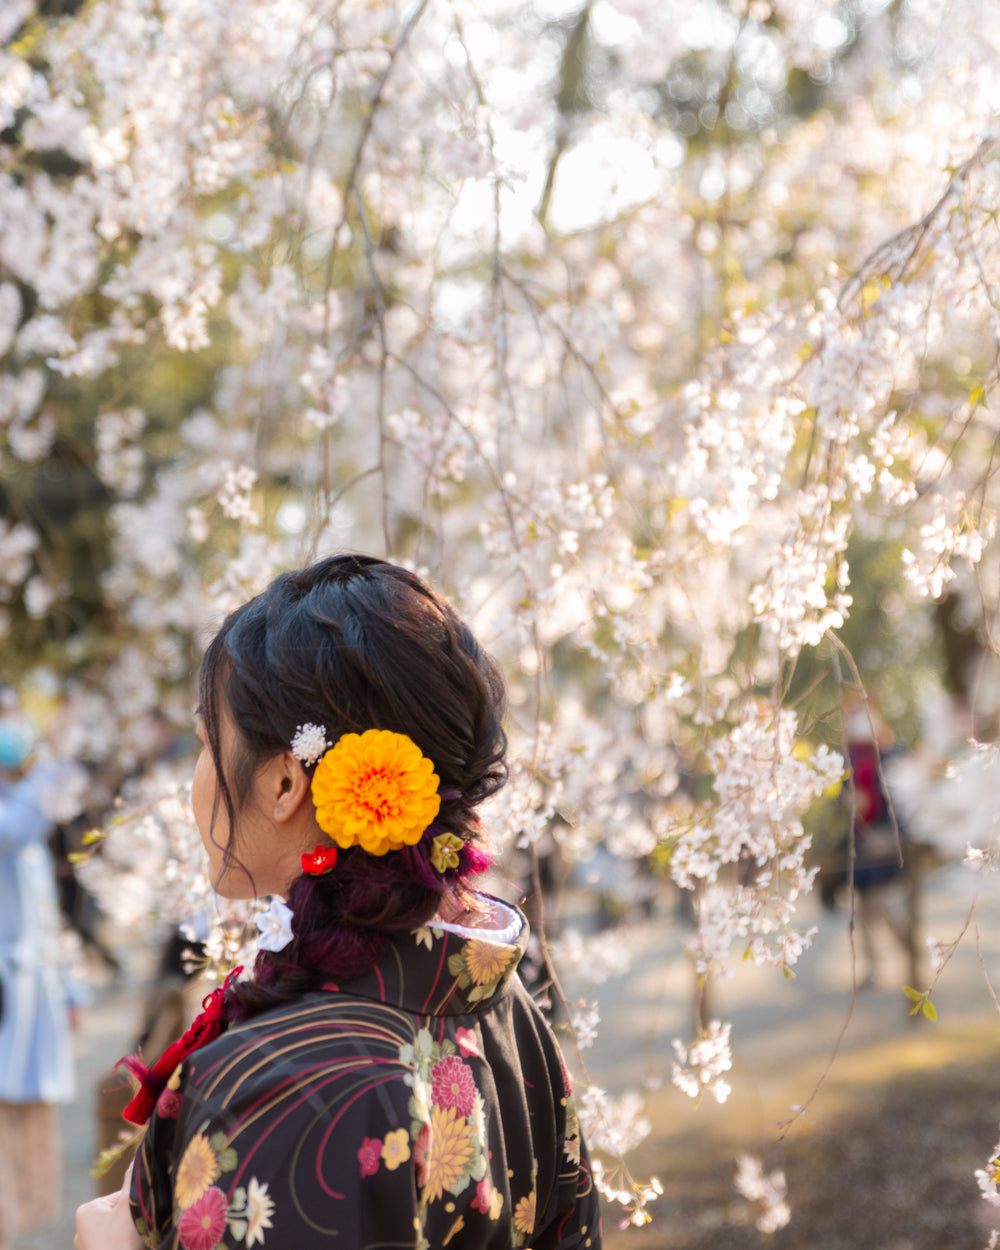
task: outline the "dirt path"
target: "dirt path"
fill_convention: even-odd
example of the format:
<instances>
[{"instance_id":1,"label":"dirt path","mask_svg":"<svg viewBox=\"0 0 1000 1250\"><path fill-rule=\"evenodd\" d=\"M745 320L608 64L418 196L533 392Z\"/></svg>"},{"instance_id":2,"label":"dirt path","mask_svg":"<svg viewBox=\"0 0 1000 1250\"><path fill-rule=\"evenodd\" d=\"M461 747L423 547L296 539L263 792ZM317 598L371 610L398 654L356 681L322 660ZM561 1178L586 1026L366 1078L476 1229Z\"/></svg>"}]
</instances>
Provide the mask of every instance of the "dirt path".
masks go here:
<instances>
[{"instance_id":1,"label":"dirt path","mask_svg":"<svg viewBox=\"0 0 1000 1250\"><path fill-rule=\"evenodd\" d=\"M606 986L602 996L603 1032L589 1066L593 1078L616 1090L644 1083L653 1133L635 1157L636 1174L659 1174L665 1189L648 1230L616 1231L612 1211L606 1215L606 1246L614 1250L733 1250L768 1245L774 1250L973 1250L984 1247L998 1212L981 1199L972 1171L983 1165L998 1136L1000 1021L982 974L1000 983L1000 892L991 880L977 903L978 942L973 924L934 992L938 1022L912 1017L901 989L906 973L902 953L888 950L878 988L852 995L847 915L813 914L821 930L792 982L767 969L746 969L718 993L717 1014L733 1022L733 1093L724 1108L707 1099L697 1107L670 1085L671 1036L689 1037L690 972L664 950L676 949L676 934L667 943L660 916L645 927L629 978ZM746 1150L786 1173L793 1215L790 1226L767 1239L754 1225L758 1210L741 1199L733 1184L738 1154ZM937 874L928 895L926 932L946 942L958 936L968 916L973 882L957 869Z\"/></svg>"}]
</instances>

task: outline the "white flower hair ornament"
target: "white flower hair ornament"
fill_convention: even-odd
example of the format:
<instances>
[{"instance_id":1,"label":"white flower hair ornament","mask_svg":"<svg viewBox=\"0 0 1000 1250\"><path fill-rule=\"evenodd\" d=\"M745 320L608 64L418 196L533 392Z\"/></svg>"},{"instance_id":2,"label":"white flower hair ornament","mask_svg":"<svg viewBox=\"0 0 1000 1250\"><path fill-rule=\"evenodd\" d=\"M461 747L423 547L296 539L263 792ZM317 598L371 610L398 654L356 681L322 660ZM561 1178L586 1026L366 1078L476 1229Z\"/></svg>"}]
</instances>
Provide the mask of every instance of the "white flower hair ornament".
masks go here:
<instances>
[{"instance_id":1,"label":"white flower hair ornament","mask_svg":"<svg viewBox=\"0 0 1000 1250\"><path fill-rule=\"evenodd\" d=\"M326 731L323 726L310 723L306 723L298 726L291 742L291 752L304 766L308 767L316 763L325 753L331 744L327 740Z\"/></svg>"},{"instance_id":2,"label":"white flower hair ornament","mask_svg":"<svg viewBox=\"0 0 1000 1250\"><path fill-rule=\"evenodd\" d=\"M258 948L272 953L282 951L293 939L292 920L295 913L283 902L275 897L264 911L258 913L255 919L259 931Z\"/></svg>"}]
</instances>

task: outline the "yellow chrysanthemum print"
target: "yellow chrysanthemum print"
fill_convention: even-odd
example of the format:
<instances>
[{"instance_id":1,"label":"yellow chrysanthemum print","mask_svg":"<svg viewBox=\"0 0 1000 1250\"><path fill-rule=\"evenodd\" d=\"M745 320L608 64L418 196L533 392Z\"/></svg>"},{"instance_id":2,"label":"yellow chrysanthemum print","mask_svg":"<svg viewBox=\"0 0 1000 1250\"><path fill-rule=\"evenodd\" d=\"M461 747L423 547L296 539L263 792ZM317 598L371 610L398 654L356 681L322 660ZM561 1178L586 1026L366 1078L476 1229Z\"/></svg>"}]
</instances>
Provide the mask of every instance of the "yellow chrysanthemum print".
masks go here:
<instances>
[{"instance_id":1,"label":"yellow chrysanthemum print","mask_svg":"<svg viewBox=\"0 0 1000 1250\"><path fill-rule=\"evenodd\" d=\"M430 1138L425 1158L426 1172L426 1181L423 1192L423 1200L428 1203L438 1199L462 1178L474 1150L471 1126L458 1112L455 1106L444 1107L435 1105L431 1107Z\"/></svg>"},{"instance_id":2,"label":"yellow chrysanthemum print","mask_svg":"<svg viewBox=\"0 0 1000 1250\"><path fill-rule=\"evenodd\" d=\"M476 985L486 985L498 980L516 954L515 948L483 940L473 939L466 943L463 952L465 965L472 983Z\"/></svg>"},{"instance_id":3,"label":"yellow chrysanthemum print","mask_svg":"<svg viewBox=\"0 0 1000 1250\"><path fill-rule=\"evenodd\" d=\"M513 1218L515 1227L517 1231L530 1236L534 1229L536 1206L536 1195L533 1190L527 1197L520 1199L516 1205Z\"/></svg>"},{"instance_id":4,"label":"yellow chrysanthemum print","mask_svg":"<svg viewBox=\"0 0 1000 1250\"><path fill-rule=\"evenodd\" d=\"M217 1158L207 1138L202 1133L196 1133L189 1142L182 1158L176 1174L174 1193L178 1207L183 1210L191 1206L200 1198L219 1175L220 1170Z\"/></svg>"},{"instance_id":5,"label":"yellow chrysanthemum print","mask_svg":"<svg viewBox=\"0 0 1000 1250\"><path fill-rule=\"evenodd\" d=\"M311 784L319 827L345 849L357 845L375 856L417 842L440 811L439 782L432 761L426 758L408 736L374 728L360 735L353 733L343 735L318 763Z\"/></svg>"}]
</instances>

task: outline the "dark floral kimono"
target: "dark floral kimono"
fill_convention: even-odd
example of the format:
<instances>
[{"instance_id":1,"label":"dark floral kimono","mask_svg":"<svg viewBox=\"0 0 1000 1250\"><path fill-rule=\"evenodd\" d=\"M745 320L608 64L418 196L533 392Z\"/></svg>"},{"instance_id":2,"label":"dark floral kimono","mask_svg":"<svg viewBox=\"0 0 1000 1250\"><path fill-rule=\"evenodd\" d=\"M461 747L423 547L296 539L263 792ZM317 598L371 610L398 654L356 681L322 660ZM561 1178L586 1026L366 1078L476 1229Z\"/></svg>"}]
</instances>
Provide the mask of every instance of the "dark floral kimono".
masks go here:
<instances>
[{"instance_id":1,"label":"dark floral kimono","mask_svg":"<svg viewBox=\"0 0 1000 1250\"><path fill-rule=\"evenodd\" d=\"M146 1245L174 1250L212 1250L223 1247L299 1250L331 1245L347 1250L448 1247L452 1250L550 1250L601 1246L598 1203L565 1069L552 1033L515 971L527 941L527 926L517 912L521 930L513 942L481 929L475 936L430 925L391 947L375 969L341 988L332 985L244 1022L188 1057L161 1095L136 1159L131 1196L133 1219Z\"/></svg>"}]
</instances>

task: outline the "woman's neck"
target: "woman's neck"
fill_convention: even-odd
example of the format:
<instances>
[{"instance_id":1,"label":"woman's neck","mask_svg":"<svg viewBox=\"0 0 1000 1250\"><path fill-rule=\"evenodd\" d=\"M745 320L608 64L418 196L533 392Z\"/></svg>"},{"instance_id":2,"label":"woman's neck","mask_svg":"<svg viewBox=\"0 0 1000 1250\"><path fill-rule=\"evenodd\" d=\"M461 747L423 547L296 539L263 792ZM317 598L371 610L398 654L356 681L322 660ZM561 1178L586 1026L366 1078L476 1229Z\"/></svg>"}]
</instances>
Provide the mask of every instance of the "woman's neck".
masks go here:
<instances>
[{"instance_id":1,"label":"woman's neck","mask_svg":"<svg viewBox=\"0 0 1000 1250\"><path fill-rule=\"evenodd\" d=\"M492 909L487 901L465 886L460 886L443 894L434 918L443 923L468 927L491 927L492 919Z\"/></svg>"}]
</instances>

